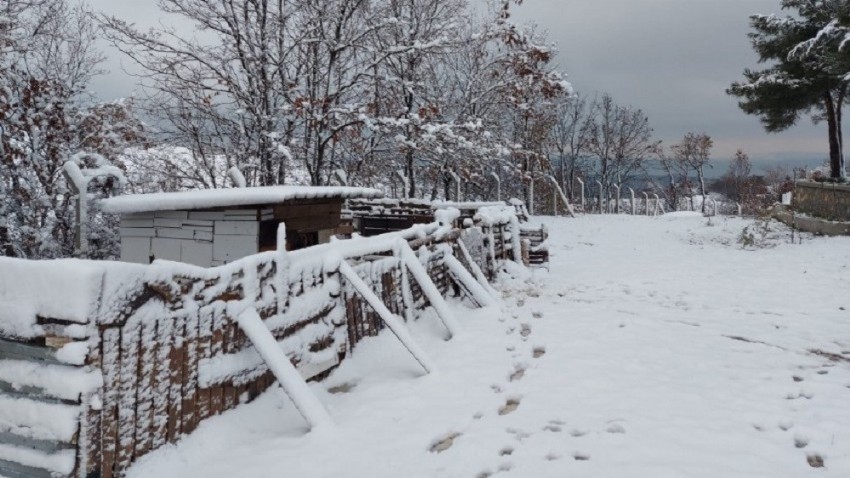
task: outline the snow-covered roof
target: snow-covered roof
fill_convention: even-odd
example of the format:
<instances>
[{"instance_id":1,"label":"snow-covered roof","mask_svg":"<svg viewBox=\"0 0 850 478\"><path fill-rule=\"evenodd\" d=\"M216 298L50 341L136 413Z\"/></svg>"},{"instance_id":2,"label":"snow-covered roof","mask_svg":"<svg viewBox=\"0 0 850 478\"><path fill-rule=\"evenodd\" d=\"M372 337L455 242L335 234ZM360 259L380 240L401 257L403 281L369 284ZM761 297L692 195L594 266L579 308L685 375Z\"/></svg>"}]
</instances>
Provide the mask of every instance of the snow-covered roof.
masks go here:
<instances>
[{"instance_id":1,"label":"snow-covered roof","mask_svg":"<svg viewBox=\"0 0 850 478\"><path fill-rule=\"evenodd\" d=\"M380 191L368 188L346 187L280 186L200 190L181 192L127 195L100 200L102 210L109 213L122 214L170 210L193 210L213 208L272 204L279 204L299 199L339 198L343 199L358 198L377 198L384 195Z\"/></svg>"}]
</instances>

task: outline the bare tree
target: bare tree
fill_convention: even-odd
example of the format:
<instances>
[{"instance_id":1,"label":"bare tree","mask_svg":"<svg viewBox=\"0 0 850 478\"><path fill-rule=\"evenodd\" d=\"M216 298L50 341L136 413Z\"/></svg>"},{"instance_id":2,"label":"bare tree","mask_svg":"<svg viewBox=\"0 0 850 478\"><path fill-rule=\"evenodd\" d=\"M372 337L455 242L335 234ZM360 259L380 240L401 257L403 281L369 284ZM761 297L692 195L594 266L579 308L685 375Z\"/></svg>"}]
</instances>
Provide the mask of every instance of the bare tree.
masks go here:
<instances>
[{"instance_id":1,"label":"bare tree","mask_svg":"<svg viewBox=\"0 0 850 478\"><path fill-rule=\"evenodd\" d=\"M656 150L659 143L653 141L652 136L653 131L647 118L641 110L623 106L618 106L610 95L605 94L592 104L592 119L588 127L588 149L595 160L595 172L603 186L602 197L607 200L612 185L619 186L634 178L643 171L642 164Z\"/></svg>"},{"instance_id":2,"label":"bare tree","mask_svg":"<svg viewBox=\"0 0 850 478\"><path fill-rule=\"evenodd\" d=\"M702 206L702 212L705 212L706 201L705 200L707 193L706 188L705 173L704 169L708 164L709 168L710 153L713 146L713 141L709 135L690 132L685 135L680 143L673 146L673 153L677 161L689 167L696 173L700 188L700 192L703 197Z\"/></svg>"},{"instance_id":3,"label":"bare tree","mask_svg":"<svg viewBox=\"0 0 850 478\"><path fill-rule=\"evenodd\" d=\"M551 136L551 146L550 163L557 166L557 175L561 186L571 200L575 200L574 187L577 177L588 167L589 157L588 149L589 143L590 127L592 120L590 106L586 98L579 95L567 97L560 101L556 110L557 114Z\"/></svg>"}]
</instances>

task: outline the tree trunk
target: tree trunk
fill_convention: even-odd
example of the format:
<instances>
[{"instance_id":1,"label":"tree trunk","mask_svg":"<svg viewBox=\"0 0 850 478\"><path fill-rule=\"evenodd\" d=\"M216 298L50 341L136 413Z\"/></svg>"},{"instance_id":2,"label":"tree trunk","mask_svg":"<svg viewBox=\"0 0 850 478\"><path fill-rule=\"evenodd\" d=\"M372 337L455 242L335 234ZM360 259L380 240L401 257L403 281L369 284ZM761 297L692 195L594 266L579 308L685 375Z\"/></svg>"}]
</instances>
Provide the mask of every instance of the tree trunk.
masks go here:
<instances>
[{"instance_id":1,"label":"tree trunk","mask_svg":"<svg viewBox=\"0 0 850 478\"><path fill-rule=\"evenodd\" d=\"M836 179L844 178L846 176L842 146L841 124L840 105L835 104L831 93L824 94L824 102L827 118L829 141L830 173L830 177Z\"/></svg>"}]
</instances>

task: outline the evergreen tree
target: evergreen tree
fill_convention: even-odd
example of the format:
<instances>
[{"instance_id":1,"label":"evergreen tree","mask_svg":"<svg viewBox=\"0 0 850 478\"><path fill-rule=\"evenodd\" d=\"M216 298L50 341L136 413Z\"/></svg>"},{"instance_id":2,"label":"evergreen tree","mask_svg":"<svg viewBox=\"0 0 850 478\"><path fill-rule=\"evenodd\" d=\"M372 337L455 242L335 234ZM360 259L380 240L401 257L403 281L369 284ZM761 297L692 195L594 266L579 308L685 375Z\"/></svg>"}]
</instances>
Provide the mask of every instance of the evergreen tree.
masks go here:
<instances>
[{"instance_id":1,"label":"evergreen tree","mask_svg":"<svg viewBox=\"0 0 850 478\"><path fill-rule=\"evenodd\" d=\"M846 176L843 156L842 112L850 82L840 67L839 51L820 44L807 48L807 44L831 24L842 9L846 10L846 0L782 0L782 9L796 11L794 16L755 15L750 18L753 31L749 36L761 63L773 63L770 67L758 71L747 69L744 73L745 81L733 83L726 93L741 98L739 105L745 113L759 116L767 132L783 131L796 124L801 115L812 114L815 121L827 120L831 178L842 179Z\"/></svg>"}]
</instances>

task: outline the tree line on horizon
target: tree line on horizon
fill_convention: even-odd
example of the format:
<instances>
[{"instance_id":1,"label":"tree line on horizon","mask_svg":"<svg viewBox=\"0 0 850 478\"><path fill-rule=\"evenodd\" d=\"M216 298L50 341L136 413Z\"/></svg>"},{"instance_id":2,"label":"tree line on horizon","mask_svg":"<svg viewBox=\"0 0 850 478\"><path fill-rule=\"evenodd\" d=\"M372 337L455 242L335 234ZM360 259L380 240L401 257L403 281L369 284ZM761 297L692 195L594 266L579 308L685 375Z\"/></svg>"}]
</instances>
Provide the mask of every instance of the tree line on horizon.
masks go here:
<instances>
[{"instance_id":1,"label":"tree line on horizon","mask_svg":"<svg viewBox=\"0 0 850 478\"><path fill-rule=\"evenodd\" d=\"M162 12L194 26L192 31L161 26L143 31L128 20L93 12L71 0L0 0L0 255L41 258L73 256L73 198L61 170L67 160L89 169L108 161L125 171L130 193L228 187L227 170L238 166L252 186L300 183L327 185L344 176L349 184L379 187L392 196L454 199L459 189L466 199L492 199L499 183L504 197L520 197L533 204L556 200L553 191L534 193L534 184L554 182L574 201L579 180L602 184L599 193L607 201L621 185L643 181L644 189L658 192L673 209L688 195L706 195L712 186L705 178L713 144L709 134L690 132L669 148L654 138L649 119L639 108L619 104L607 93L591 96L574 92L555 62L556 48L535 28L514 23L511 9L522 0L491 0L482 12L466 0L286 0L160 0ZM781 63L772 70L744 75L753 81L732 85L730 94L739 95L745 112L762 115L770 131L789 127L800 113L843 105L844 97L832 81L814 81L829 86L832 103L806 89L806 101L791 101L795 111L782 113L769 99L778 94L763 78L777 76ZM139 66L143 97L97 103L88 87L106 59L95 43L104 38ZM799 64L812 64L814 54L835 48L824 39L844 27L845 14L834 25L819 17L809 23L827 31L794 45L787 75L799 73ZM111 258L117 242L114 218L92 213L89 228L95 257ZM777 22L754 17L753 43L765 59L780 57ZM115 189L114 177L93 177L89 196L105 196ZM741 164L727 175L742 185L741 171L752 172ZM784 8L810 3L787 0ZM794 41L805 36L795 30Z\"/></svg>"}]
</instances>

